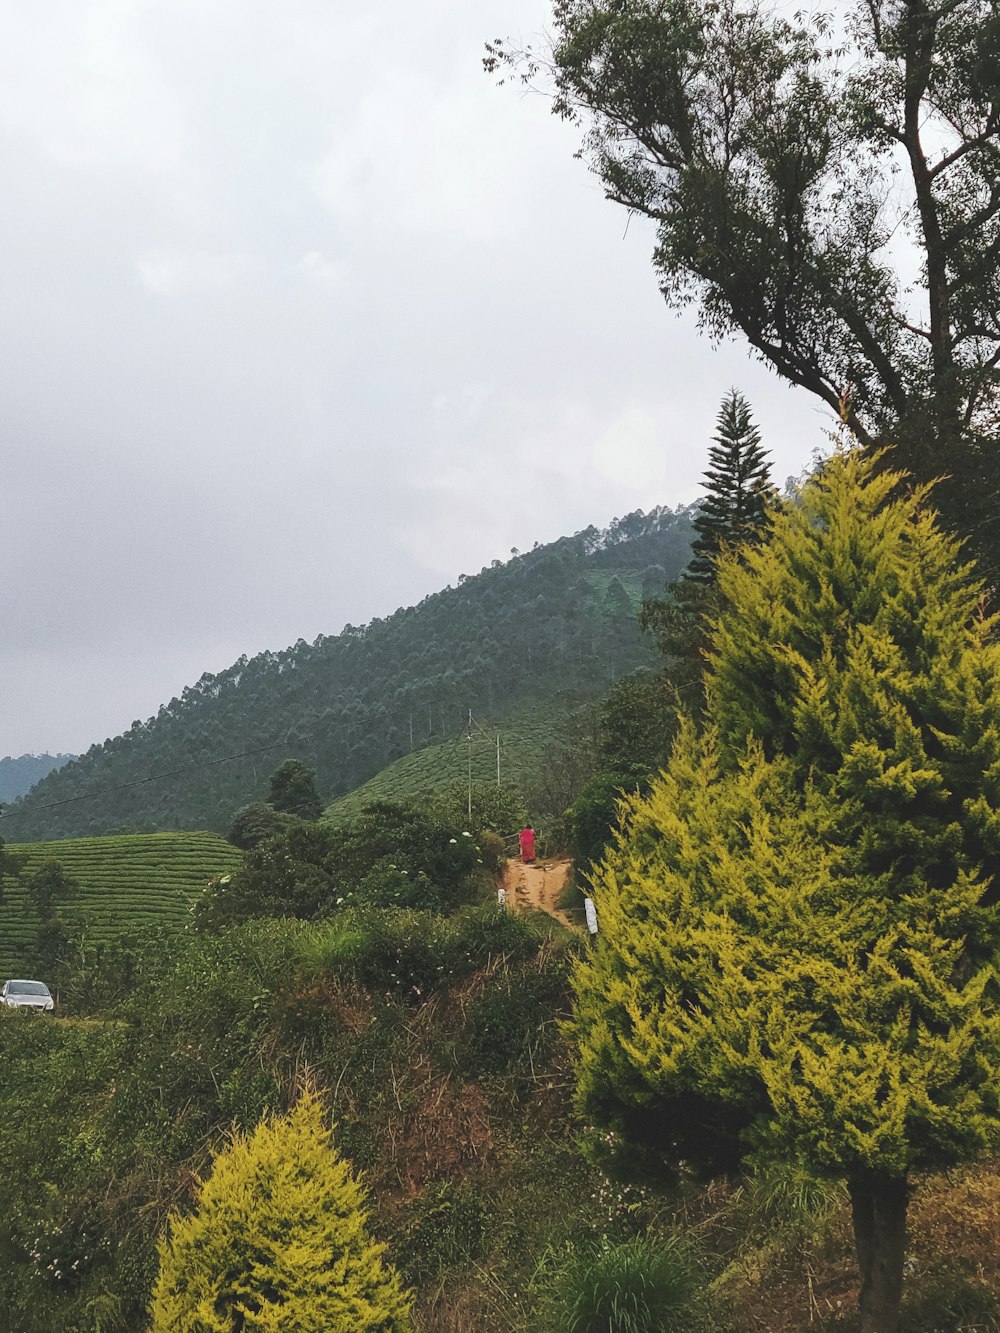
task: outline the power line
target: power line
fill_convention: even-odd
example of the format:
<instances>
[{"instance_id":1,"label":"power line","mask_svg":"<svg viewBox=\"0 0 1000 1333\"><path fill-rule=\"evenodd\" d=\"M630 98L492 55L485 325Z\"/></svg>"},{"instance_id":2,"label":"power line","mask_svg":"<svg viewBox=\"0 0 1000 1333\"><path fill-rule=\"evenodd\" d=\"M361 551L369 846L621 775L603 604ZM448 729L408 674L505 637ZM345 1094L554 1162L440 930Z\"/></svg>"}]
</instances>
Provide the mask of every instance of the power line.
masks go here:
<instances>
[{"instance_id":1,"label":"power line","mask_svg":"<svg viewBox=\"0 0 1000 1333\"><path fill-rule=\"evenodd\" d=\"M42 805L32 805L26 809L4 810L0 808L0 819L16 818L19 814L30 814L36 811L50 809L161 780L202 770L228 762L257 755L287 745L286 740L202 763L169 771L109 787L100 788L83 794Z\"/></svg>"}]
</instances>

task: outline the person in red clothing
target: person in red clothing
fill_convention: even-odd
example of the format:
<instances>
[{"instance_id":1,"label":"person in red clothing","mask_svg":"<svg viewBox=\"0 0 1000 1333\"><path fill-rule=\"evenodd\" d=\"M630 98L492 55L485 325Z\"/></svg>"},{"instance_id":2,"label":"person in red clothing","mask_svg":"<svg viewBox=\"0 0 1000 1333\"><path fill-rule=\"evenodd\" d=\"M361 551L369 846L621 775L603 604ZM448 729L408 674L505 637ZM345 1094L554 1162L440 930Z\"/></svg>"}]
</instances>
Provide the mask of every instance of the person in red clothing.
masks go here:
<instances>
[{"instance_id":1,"label":"person in red clothing","mask_svg":"<svg viewBox=\"0 0 1000 1333\"><path fill-rule=\"evenodd\" d=\"M520 850L522 862L526 864L535 861L535 834L533 828L529 825L522 829L519 835Z\"/></svg>"}]
</instances>

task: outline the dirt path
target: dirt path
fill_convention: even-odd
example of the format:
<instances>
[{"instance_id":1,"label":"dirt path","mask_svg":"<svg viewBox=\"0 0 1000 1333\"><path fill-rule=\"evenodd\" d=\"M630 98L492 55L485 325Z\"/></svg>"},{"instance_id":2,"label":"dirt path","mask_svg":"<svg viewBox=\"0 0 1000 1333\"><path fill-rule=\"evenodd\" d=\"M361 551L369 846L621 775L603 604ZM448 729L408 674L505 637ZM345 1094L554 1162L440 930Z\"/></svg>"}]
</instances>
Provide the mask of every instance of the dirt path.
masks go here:
<instances>
[{"instance_id":1,"label":"dirt path","mask_svg":"<svg viewBox=\"0 0 1000 1333\"><path fill-rule=\"evenodd\" d=\"M514 909L527 908L545 912L570 929L579 929L567 912L557 906L560 895L570 876L572 864L570 860L540 860L527 866L517 859L508 859L505 871L504 882L508 904Z\"/></svg>"}]
</instances>

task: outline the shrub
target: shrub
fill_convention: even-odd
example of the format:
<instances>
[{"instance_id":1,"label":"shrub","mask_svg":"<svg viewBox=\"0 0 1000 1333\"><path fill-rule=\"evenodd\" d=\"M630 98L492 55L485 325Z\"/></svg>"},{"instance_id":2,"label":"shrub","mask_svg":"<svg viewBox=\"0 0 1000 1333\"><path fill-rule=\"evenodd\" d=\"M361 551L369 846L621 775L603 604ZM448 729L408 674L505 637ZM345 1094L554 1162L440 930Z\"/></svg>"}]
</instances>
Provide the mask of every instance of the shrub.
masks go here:
<instances>
[{"instance_id":1,"label":"shrub","mask_svg":"<svg viewBox=\"0 0 1000 1333\"><path fill-rule=\"evenodd\" d=\"M500 1074L531 1062L542 1063L555 1036L555 1020L567 1006L567 986L564 967L540 969L531 965L502 971L490 981L483 993L467 1005L466 1012L466 1032L470 1050L470 1066L478 1072Z\"/></svg>"},{"instance_id":2,"label":"shrub","mask_svg":"<svg viewBox=\"0 0 1000 1333\"><path fill-rule=\"evenodd\" d=\"M384 803L367 808L355 822L334 828L287 818L277 832L249 848L239 869L211 882L194 906L194 921L200 931L218 931L252 918L273 917L313 918L358 905L417 907L437 911L452 911L475 895L478 852L470 833L413 808Z\"/></svg>"},{"instance_id":3,"label":"shrub","mask_svg":"<svg viewBox=\"0 0 1000 1333\"><path fill-rule=\"evenodd\" d=\"M905 1327L913 1333L948 1333L952 1330L961 1330L967 1333L1000 1333L1000 1296L981 1280L945 1269L930 1274L904 1304Z\"/></svg>"},{"instance_id":4,"label":"shrub","mask_svg":"<svg viewBox=\"0 0 1000 1333\"><path fill-rule=\"evenodd\" d=\"M506 849L504 839L490 829L484 829L479 836L479 844L480 856L484 867L490 874L498 874L502 869L506 860Z\"/></svg>"},{"instance_id":5,"label":"shrub","mask_svg":"<svg viewBox=\"0 0 1000 1333\"><path fill-rule=\"evenodd\" d=\"M637 1237L616 1245L587 1247L576 1252L563 1268L556 1283L556 1303L559 1319L558 1327L568 1333L665 1333L690 1328L692 1312L699 1285L697 1269L688 1250L674 1238Z\"/></svg>"},{"instance_id":6,"label":"shrub","mask_svg":"<svg viewBox=\"0 0 1000 1333\"><path fill-rule=\"evenodd\" d=\"M578 865L583 868L600 859L618 821L618 808L624 792L636 790L638 784L622 772L601 772L590 778L566 813L565 818L572 854Z\"/></svg>"},{"instance_id":7,"label":"shrub","mask_svg":"<svg viewBox=\"0 0 1000 1333\"><path fill-rule=\"evenodd\" d=\"M517 784L505 783L499 786L492 782L473 783L471 794L471 815L468 810L469 792L465 784L457 785L435 803L434 810L445 823L460 822L463 829L469 830L479 839L484 831L489 830L501 835L510 835L527 823L528 815L524 797Z\"/></svg>"},{"instance_id":8,"label":"shrub","mask_svg":"<svg viewBox=\"0 0 1000 1333\"><path fill-rule=\"evenodd\" d=\"M334 1151L318 1097L307 1091L288 1115L261 1121L251 1135L238 1135L216 1156L210 1176L201 1186L196 1211L186 1216L174 1215L159 1245L160 1267L152 1301L152 1333L310 1333L399 1333L410 1328L408 1295L403 1292L397 1274L382 1263L383 1247L368 1237L361 1191L345 1162Z\"/></svg>"},{"instance_id":9,"label":"shrub","mask_svg":"<svg viewBox=\"0 0 1000 1333\"><path fill-rule=\"evenodd\" d=\"M413 1281L424 1282L434 1279L449 1267L467 1262L481 1255L490 1224L491 1209L488 1201L473 1189L457 1190L450 1181L443 1181L429 1187L415 1202L400 1246L399 1257L401 1266Z\"/></svg>"}]
</instances>

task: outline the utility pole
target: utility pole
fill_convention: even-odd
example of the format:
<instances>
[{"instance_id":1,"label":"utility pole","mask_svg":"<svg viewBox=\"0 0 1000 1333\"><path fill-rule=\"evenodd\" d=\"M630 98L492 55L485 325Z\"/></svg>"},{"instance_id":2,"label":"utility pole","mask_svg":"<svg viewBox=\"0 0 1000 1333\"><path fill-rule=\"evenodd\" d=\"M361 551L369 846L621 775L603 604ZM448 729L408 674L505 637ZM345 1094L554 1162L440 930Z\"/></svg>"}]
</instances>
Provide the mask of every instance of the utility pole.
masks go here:
<instances>
[{"instance_id":1,"label":"utility pole","mask_svg":"<svg viewBox=\"0 0 1000 1333\"><path fill-rule=\"evenodd\" d=\"M499 729L496 734L496 749L497 771L497 785L499 790L501 784L501 761L500 738Z\"/></svg>"},{"instance_id":2,"label":"utility pole","mask_svg":"<svg viewBox=\"0 0 1000 1333\"><path fill-rule=\"evenodd\" d=\"M468 812L470 822L472 815L472 713L470 708L468 712Z\"/></svg>"}]
</instances>

